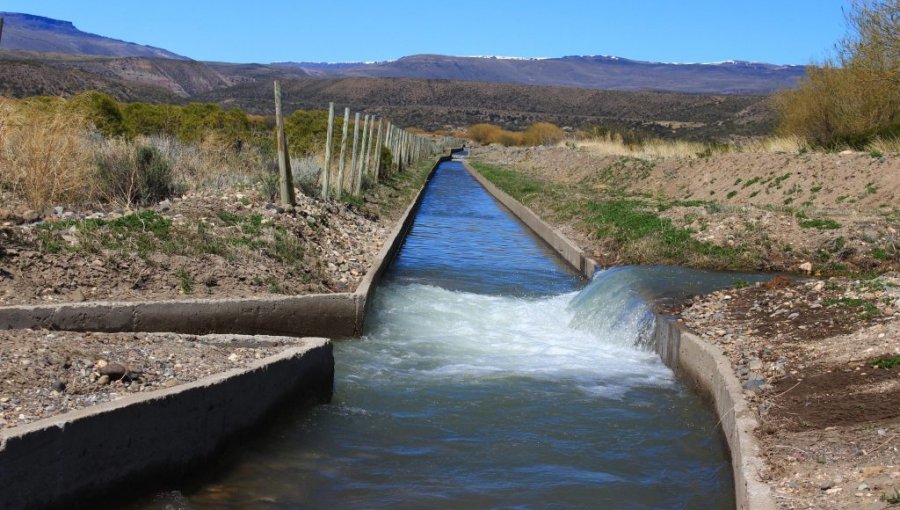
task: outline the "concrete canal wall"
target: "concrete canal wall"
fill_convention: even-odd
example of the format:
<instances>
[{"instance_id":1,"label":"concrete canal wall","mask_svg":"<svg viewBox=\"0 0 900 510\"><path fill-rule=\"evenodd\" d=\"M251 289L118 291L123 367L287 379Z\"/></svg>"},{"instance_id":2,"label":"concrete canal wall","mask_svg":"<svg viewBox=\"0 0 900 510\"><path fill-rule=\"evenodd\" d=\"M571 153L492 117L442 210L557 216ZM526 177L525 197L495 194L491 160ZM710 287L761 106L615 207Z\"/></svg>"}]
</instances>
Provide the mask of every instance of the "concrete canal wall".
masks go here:
<instances>
[{"instance_id":1,"label":"concrete canal wall","mask_svg":"<svg viewBox=\"0 0 900 510\"><path fill-rule=\"evenodd\" d=\"M334 375L332 345L327 339L307 338L248 337L227 339L246 343L274 341L293 345L281 353L258 361L248 367L212 375L193 382L144 394L138 394L38 421L28 425L4 431L0 435L0 507L5 509L72 508L80 502L114 491L124 493L129 487L152 487L154 481L172 480L193 467L199 466L225 443L247 433L259 420L286 402L325 402L331 399Z\"/></svg>"},{"instance_id":2,"label":"concrete canal wall","mask_svg":"<svg viewBox=\"0 0 900 510\"><path fill-rule=\"evenodd\" d=\"M759 474L764 466L754 432L758 424L743 395L742 389L727 358L715 348L667 317L657 316L656 337L657 351L668 366L691 381L699 392L709 399L718 417L730 451L735 485L736 509L741 510L774 510L776 506L770 487L760 480ZM574 243L544 221L532 211L492 184L465 161L465 168L486 190L555 250L575 269L590 277L599 266Z\"/></svg>"}]
</instances>

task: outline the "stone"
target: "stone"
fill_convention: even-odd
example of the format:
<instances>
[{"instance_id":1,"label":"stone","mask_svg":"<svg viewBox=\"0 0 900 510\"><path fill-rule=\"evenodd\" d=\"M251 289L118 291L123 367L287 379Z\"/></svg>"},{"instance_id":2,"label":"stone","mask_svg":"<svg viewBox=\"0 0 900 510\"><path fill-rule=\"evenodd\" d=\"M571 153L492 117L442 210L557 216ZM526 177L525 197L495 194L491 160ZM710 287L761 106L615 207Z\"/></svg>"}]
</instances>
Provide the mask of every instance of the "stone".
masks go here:
<instances>
[{"instance_id":1,"label":"stone","mask_svg":"<svg viewBox=\"0 0 900 510\"><path fill-rule=\"evenodd\" d=\"M39 221L41 217L39 213L33 210L26 210L22 215L22 219L26 222L31 223Z\"/></svg>"},{"instance_id":2,"label":"stone","mask_svg":"<svg viewBox=\"0 0 900 510\"><path fill-rule=\"evenodd\" d=\"M810 275L813 273L813 266L811 262L804 262L804 263L799 264L798 269L805 274Z\"/></svg>"},{"instance_id":3,"label":"stone","mask_svg":"<svg viewBox=\"0 0 900 510\"><path fill-rule=\"evenodd\" d=\"M167 212L171 210L172 208L172 202L167 199L162 201L158 204L157 211L160 212Z\"/></svg>"},{"instance_id":4,"label":"stone","mask_svg":"<svg viewBox=\"0 0 900 510\"><path fill-rule=\"evenodd\" d=\"M111 378L107 375L102 375L104 376L99 377L96 382L99 385L105 385L109 384Z\"/></svg>"},{"instance_id":5,"label":"stone","mask_svg":"<svg viewBox=\"0 0 900 510\"><path fill-rule=\"evenodd\" d=\"M743 389L751 391L756 392L762 391L762 386L766 385L767 381L765 377L759 374L753 373L749 373L747 380L743 385Z\"/></svg>"},{"instance_id":6,"label":"stone","mask_svg":"<svg viewBox=\"0 0 900 510\"><path fill-rule=\"evenodd\" d=\"M108 376L109 379L116 380L120 380L126 377L129 373L128 369L120 364L114 362L110 362L103 367L99 368L98 372L101 376Z\"/></svg>"}]
</instances>

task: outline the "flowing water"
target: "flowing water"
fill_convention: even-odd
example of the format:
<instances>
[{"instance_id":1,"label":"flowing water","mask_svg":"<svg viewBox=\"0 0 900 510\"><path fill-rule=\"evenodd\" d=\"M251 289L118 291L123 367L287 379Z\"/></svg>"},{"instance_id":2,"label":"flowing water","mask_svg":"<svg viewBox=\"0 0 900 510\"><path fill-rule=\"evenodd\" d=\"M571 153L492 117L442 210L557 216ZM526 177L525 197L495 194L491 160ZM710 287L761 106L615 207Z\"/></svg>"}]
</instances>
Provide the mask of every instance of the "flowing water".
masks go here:
<instances>
[{"instance_id":1,"label":"flowing water","mask_svg":"<svg viewBox=\"0 0 900 510\"><path fill-rule=\"evenodd\" d=\"M408 239L376 293L363 338L335 343L336 378L334 402L285 416L265 437L246 444L200 482L154 498L139 508L454 508L465 509L498 508L722 509L734 507L731 468L715 416L659 359L646 344L654 326L649 301L704 291L732 282L732 276L659 267L625 268L602 272L588 284L568 269L550 250L495 201L455 161L442 164L429 185Z\"/></svg>"}]
</instances>

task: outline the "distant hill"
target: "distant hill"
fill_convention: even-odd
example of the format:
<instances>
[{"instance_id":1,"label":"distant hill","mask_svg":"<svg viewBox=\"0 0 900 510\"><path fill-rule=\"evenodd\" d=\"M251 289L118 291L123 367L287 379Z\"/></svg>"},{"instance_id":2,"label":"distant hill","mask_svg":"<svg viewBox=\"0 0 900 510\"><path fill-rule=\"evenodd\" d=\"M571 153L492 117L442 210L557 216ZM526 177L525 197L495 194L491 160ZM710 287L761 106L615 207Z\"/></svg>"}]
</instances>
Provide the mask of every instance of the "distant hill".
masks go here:
<instances>
[{"instance_id":1,"label":"distant hill","mask_svg":"<svg viewBox=\"0 0 900 510\"><path fill-rule=\"evenodd\" d=\"M163 49L131 43L80 31L72 23L29 14L0 12L5 21L0 48L8 50L20 50L57 53L122 57L147 57L186 60L184 57Z\"/></svg>"},{"instance_id":2,"label":"distant hill","mask_svg":"<svg viewBox=\"0 0 900 510\"><path fill-rule=\"evenodd\" d=\"M353 109L390 117L400 124L429 129L450 129L480 122L499 124L508 128L523 129L535 121L547 121L563 126L586 128L594 126L613 127L624 130L635 129L662 137L679 137L697 139L722 139L732 136L751 136L769 132L774 126L774 114L768 96L731 94L726 95L690 94L666 92L597 90L463 81L349 77L285 79L282 86L286 110L324 108L331 100L339 107L349 106ZM213 90L195 99L237 106L254 113L272 113L271 81L259 81L239 84L229 88Z\"/></svg>"},{"instance_id":3,"label":"distant hill","mask_svg":"<svg viewBox=\"0 0 900 510\"><path fill-rule=\"evenodd\" d=\"M325 77L381 77L458 80L612 90L646 90L722 94L769 94L779 89L792 87L805 73L804 66L788 66L736 61L707 64L686 64L645 62L616 57L596 56L574 56L558 58L538 59L487 57L459 57L436 55L415 55L388 62L348 64L294 63L275 63L273 67L303 71L312 76Z\"/></svg>"}]
</instances>

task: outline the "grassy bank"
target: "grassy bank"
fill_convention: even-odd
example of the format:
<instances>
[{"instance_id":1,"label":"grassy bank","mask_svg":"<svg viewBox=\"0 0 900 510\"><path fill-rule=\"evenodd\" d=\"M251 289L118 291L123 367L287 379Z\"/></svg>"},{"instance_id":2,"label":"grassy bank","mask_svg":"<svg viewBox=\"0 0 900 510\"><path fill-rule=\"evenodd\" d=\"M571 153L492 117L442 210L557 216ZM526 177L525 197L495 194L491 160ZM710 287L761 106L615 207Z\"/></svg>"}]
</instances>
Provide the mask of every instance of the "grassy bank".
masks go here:
<instances>
[{"instance_id":1,"label":"grassy bank","mask_svg":"<svg viewBox=\"0 0 900 510\"><path fill-rule=\"evenodd\" d=\"M721 246L693 238L691 229L674 225L671 220L661 217L659 213L677 205L715 206L711 203L696 201L686 202L629 194L621 190L593 192L582 187L548 182L507 169L474 161L473 166L493 183L524 204L534 209L552 221L569 225L585 237L599 242L599 248L593 254L602 265L625 264L668 264L710 269L744 270L765 268L764 255L746 246Z\"/></svg>"}]
</instances>

